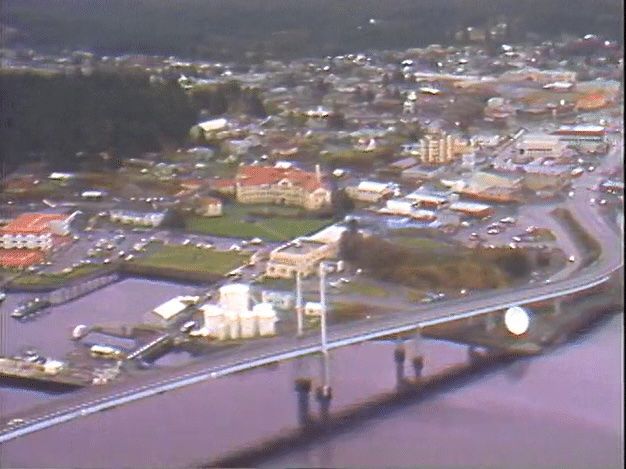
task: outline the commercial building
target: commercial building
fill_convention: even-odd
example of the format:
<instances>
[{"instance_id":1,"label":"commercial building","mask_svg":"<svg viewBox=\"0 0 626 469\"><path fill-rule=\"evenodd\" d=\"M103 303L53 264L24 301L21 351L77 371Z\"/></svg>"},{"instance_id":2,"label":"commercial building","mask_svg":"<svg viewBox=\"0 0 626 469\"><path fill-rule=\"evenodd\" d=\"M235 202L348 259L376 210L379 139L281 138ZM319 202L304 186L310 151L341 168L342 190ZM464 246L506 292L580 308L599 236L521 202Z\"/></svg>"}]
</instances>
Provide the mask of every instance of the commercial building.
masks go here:
<instances>
[{"instance_id":1,"label":"commercial building","mask_svg":"<svg viewBox=\"0 0 626 469\"><path fill-rule=\"evenodd\" d=\"M407 195L405 198L414 202L417 206L424 207L439 208L448 203L448 198L446 194L442 193L429 192L419 189Z\"/></svg>"},{"instance_id":2,"label":"commercial building","mask_svg":"<svg viewBox=\"0 0 626 469\"><path fill-rule=\"evenodd\" d=\"M116 209L109 212L110 221L125 224L129 224L143 226L156 227L160 225L165 217L165 212L141 212L126 210L120 210Z\"/></svg>"},{"instance_id":3,"label":"commercial building","mask_svg":"<svg viewBox=\"0 0 626 469\"><path fill-rule=\"evenodd\" d=\"M515 144L516 152L525 157L537 158L541 157L558 158L564 150L564 146L558 136L546 134L534 133L524 135L520 141Z\"/></svg>"},{"instance_id":4,"label":"commercial building","mask_svg":"<svg viewBox=\"0 0 626 469\"><path fill-rule=\"evenodd\" d=\"M69 235L69 226L75 215L57 214L24 213L18 216L3 227L0 227L0 249L17 249L38 250L47 251L53 248L55 238Z\"/></svg>"},{"instance_id":5,"label":"commercial building","mask_svg":"<svg viewBox=\"0 0 626 469\"><path fill-rule=\"evenodd\" d=\"M493 207L489 205L479 203L458 201L449 205L449 210L473 217L482 218L492 215L494 211Z\"/></svg>"},{"instance_id":6,"label":"commercial building","mask_svg":"<svg viewBox=\"0 0 626 469\"><path fill-rule=\"evenodd\" d=\"M244 166L239 169L235 181L235 193L237 201L244 203L264 203L299 206L309 210L318 210L331 205L332 190L323 178L318 165L314 173L305 171L295 168L286 168L251 166Z\"/></svg>"},{"instance_id":7,"label":"commercial building","mask_svg":"<svg viewBox=\"0 0 626 469\"><path fill-rule=\"evenodd\" d=\"M376 203L393 195L393 188L389 183L385 183L370 181L362 181L356 186L350 186L346 187L346 194L351 198L358 201Z\"/></svg>"},{"instance_id":8,"label":"commercial building","mask_svg":"<svg viewBox=\"0 0 626 469\"><path fill-rule=\"evenodd\" d=\"M303 277L309 276L315 272L320 261L335 257L338 252L339 243L326 243L308 238L300 238L279 247L271 251L266 267L265 275L269 277L280 278L292 278L298 273Z\"/></svg>"},{"instance_id":9,"label":"commercial building","mask_svg":"<svg viewBox=\"0 0 626 469\"><path fill-rule=\"evenodd\" d=\"M578 125L574 126L562 126L551 134L567 145L590 144L603 144L606 140L606 130L604 126L588 125Z\"/></svg>"}]
</instances>

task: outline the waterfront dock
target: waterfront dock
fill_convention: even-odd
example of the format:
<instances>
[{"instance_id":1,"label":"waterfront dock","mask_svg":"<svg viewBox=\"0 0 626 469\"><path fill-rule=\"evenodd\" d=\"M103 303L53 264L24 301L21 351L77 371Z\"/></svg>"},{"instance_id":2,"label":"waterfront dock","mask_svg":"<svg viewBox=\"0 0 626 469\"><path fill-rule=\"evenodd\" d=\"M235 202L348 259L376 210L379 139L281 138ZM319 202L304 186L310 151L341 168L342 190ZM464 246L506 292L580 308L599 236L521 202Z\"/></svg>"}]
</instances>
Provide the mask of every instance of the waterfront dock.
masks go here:
<instances>
[{"instance_id":1,"label":"waterfront dock","mask_svg":"<svg viewBox=\"0 0 626 469\"><path fill-rule=\"evenodd\" d=\"M63 367L57 370L52 370L44 365L37 363L32 363L24 359L14 358L0 357L0 386L23 387L39 390L57 392L67 391L83 387L92 384L92 375L87 371Z\"/></svg>"}]
</instances>

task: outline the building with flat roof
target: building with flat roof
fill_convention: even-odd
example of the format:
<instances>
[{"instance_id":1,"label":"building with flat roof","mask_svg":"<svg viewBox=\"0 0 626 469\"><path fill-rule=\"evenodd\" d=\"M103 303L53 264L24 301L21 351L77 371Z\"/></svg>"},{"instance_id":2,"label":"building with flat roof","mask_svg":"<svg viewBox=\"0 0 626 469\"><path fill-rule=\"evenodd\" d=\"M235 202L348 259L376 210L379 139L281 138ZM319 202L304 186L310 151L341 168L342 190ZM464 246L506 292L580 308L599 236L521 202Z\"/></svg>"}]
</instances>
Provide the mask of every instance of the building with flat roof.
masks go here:
<instances>
[{"instance_id":1,"label":"building with flat roof","mask_svg":"<svg viewBox=\"0 0 626 469\"><path fill-rule=\"evenodd\" d=\"M524 156L535 158L543 157L558 158L564 150L564 146L558 136L538 133L527 133L515 145L516 152Z\"/></svg>"},{"instance_id":2,"label":"building with flat roof","mask_svg":"<svg viewBox=\"0 0 626 469\"><path fill-rule=\"evenodd\" d=\"M143 226L156 227L160 225L165 217L165 212L142 212L127 210L115 209L117 210L109 210L110 221L125 224L129 224Z\"/></svg>"},{"instance_id":3,"label":"building with flat roof","mask_svg":"<svg viewBox=\"0 0 626 469\"><path fill-rule=\"evenodd\" d=\"M452 211L457 212L474 217L483 218L491 215L495 212L492 206L485 204L470 202L458 201L450 204L448 208Z\"/></svg>"},{"instance_id":4,"label":"building with flat roof","mask_svg":"<svg viewBox=\"0 0 626 469\"><path fill-rule=\"evenodd\" d=\"M271 251L269 259L266 266L265 275L269 277L278 278L293 278L298 272L303 278L315 273L317 266L322 260L332 258L338 254L339 242L326 243L308 238L300 238L281 246Z\"/></svg>"},{"instance_id":5,"label":"building with flat roof","mask_svg":"<svg viewBox=\"0 0 626 469\"><path fill-rule=\"evenodd\" d=\"M572 126L562 126L551 134L565 144L581 144L590 143L594 144L603 143L606 141L606 130L604 126L592 125L576 125Z\"/></svg>"},{"instance_id":6,"label":"building with flat roof","mask_svg":"<svg viewBox=\"0 0 626 469\"><path fill-rule=\"evenodd\" d=\"M386 198L390 197L393 193L393 189L389 183L385 183L372 181L361 181L358 185L346 187L346 194L351 198L359 201L376 203Z\"/></svg>"}]
</instances>

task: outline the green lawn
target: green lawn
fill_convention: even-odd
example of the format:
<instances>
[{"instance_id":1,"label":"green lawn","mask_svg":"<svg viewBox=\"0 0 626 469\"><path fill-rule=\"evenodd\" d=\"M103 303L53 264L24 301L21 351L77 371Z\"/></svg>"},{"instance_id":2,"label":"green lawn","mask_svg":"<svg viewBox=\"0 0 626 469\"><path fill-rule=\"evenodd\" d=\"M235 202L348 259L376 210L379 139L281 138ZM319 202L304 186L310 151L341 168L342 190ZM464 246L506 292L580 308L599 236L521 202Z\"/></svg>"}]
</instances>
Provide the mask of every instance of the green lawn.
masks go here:
<instances>
[{"instance_id":1,"label":"green lawn","mask_svg":"<svg viewBox=\"0 0 626 469\"><path fill-rule=\"evenodd\" d=\"M244 238L251 238L258 237L270 241L284 241L312 233L331 223L332 219L295 218L279 215L283 214L287 215L293 213L295 209L287 207L271 207L267 209L278 216L266 218L255 217L255 221L246 221L250 214L262 211L264 207L255 206L226 206L222 217L206 217L191 215L186 218L186 229L191 232L227 237Z\"/></svg>"},{"instance_id":2,"label":"green lawn","mask_svg":"<svg viewBox=\"0 0 626 469\"><path fill-rule=\"evenodd\" d=\"M391 240L394 244L398 244L405 247L416 248L426 250L433 250L445 248L450 247L450 245L444 242L424 237L397 236Z\"/></svg>"},{"instance_id":3,"label":"green lawn","mask_svg":"<svg viewBox=\"0 0 626 469\"><path fill-rule=\"evenodd\" d=\"M71 280L78 279L94 273L102 269L102 266L90 264L80 266L67 273L25 273L11 281L12 285L17 287L24 286L48 286L53 287L60 286Z\"/></svg>"},{"instance_id":4,"label":"green lawn","mask_svg":"<svg viewBox=\"0 0 626 469\"><path fill-rule=\"evenodd\" d=\"M371 282L364 280L354 280L349 283L341 286L341 293L367 296L383 298L388 296L388 292L382 287Z\"/></svg>"},{"instance_id":5,"label":"green lawn","mask_svg":"<svg viewBox=\"0 0 626 469\"><path fill-rule=\"evenodd\" d=\"M229 272L247 262L249 255L228 251L219 251L199 249L194 246L164 246L145 257L136 259L133 263L139 266L155 268L172 269L182 271L205 272L211 274L223 275Z\"/></svg>"}]
</instances>

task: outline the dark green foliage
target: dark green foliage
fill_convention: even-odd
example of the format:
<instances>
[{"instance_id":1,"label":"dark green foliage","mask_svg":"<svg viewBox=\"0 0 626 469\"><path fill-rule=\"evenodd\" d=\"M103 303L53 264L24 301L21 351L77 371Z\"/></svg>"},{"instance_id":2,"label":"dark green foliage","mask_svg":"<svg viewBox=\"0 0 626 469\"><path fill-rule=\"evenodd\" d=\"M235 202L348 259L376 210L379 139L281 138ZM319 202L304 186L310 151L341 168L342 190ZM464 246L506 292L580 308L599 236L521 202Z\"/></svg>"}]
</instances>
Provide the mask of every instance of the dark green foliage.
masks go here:
<instances>
[{"instance_id":1,"label":"dark green foliage","mask_svg":"<svg viewBox=\"0 0 626 469\"><path fill-rule=\"evenodd\" d=\"M0 127L0 139L3 157L11 165L41 156L57 168L73 169L77 164L76 152L95 154L106 151L115 159L136 156L141 152L157 151L166 143L179 144L185 139L189 128L195 121L195 113L186 95L175 83L150 84L146 75L142 74L96 72L92 76L70 75L43 75L32 73L0 73L0 87L3 99L2 119L5 124Z\"/></svg>"},{"instance_id":2,"label":"dark green foliage","mask_svg":"<svg viewBox=\"0 0 626 469\"><path fill-rule=\"evenodd\" d=\"M3 5L4 22L19 28L18 40L33 46L59 49L70 48L83 48L105 53L156 53L222 60L256 60L264 56L285 57L331 55L373 48L402 48L449 42L456 32L467 26L481 26L503 20L510 25L506 32L508 42L524 39L524 33L529 32L552 36L565 32L580 35L592 32L618 39L622 37L623 5L619 0L389 0L312 0L308 1L268 0L92 0L4 0ZM375 25L367 23L370 17L378 20Z\"/></svg>"}]
</instances>

